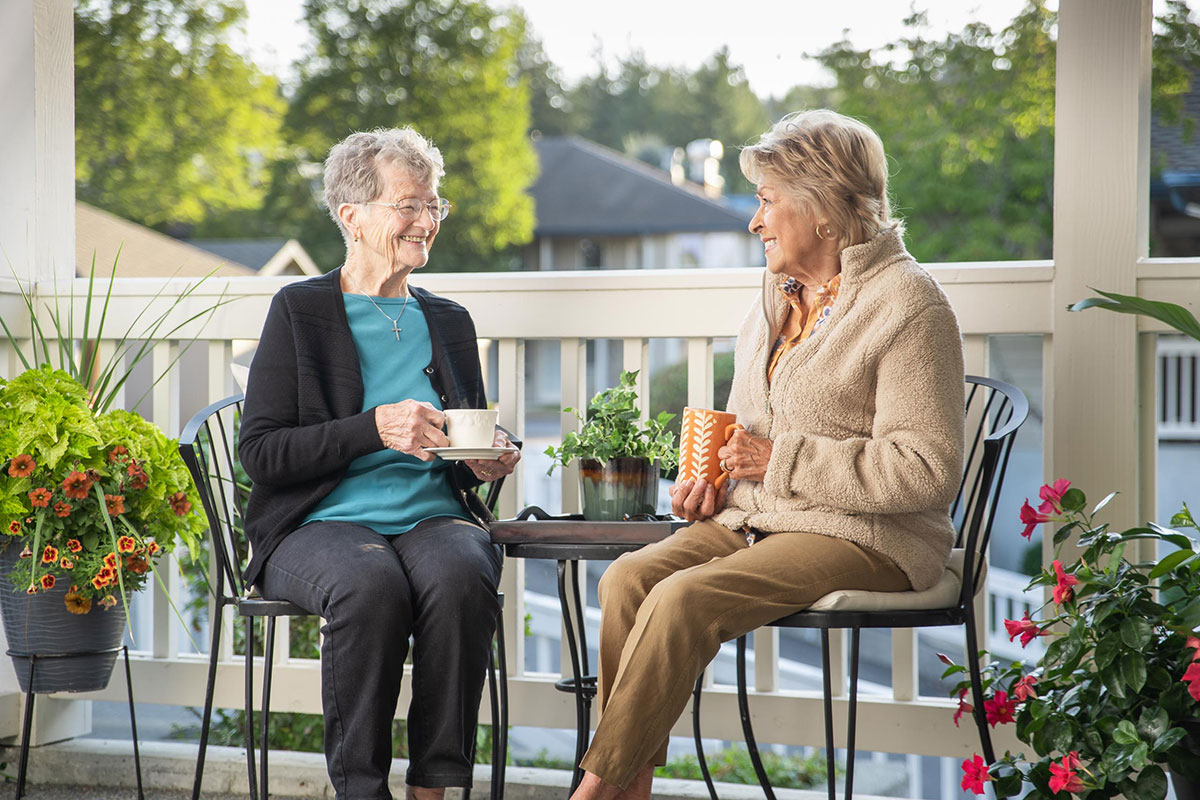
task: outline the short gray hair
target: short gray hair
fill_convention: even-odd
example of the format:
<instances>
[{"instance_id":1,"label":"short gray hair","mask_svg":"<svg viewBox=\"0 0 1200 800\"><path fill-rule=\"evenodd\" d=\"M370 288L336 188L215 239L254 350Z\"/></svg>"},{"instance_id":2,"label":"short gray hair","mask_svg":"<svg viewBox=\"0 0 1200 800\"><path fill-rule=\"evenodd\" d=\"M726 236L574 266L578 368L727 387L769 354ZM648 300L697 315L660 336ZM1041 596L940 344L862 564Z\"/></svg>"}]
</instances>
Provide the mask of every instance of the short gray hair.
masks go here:
<instances>
[{"instance_id":1,"label":"short gray hair","mask_svg":"<svg viewBox=\"0 0 1200 800\"><path fill-rule=\"evenodd\" d=\"M787 115L761 136L758 142L743 149L738 157L742 172L751 182L760 183L765 174L781 181L780 191L798 201L803 209L816 216L825 216L843 248L868 241L885 228L903 230L902 221L891 218L888 194L888 166L882 142L876 132L863 122L827 109L814 109Z\"/></svg>"},{"instance_id":2,"label":"short gray hair","mask_svg":"<svg viewBox=\"0 0 1200 800\"><path fill-rule=\"evenodd\" d=\"M439 180L444 174L444 162L439 149L414 129L407 126L402 128L380 128L369 131L353 133L331 148L324 164L324 199L330 214L346 239L349 235L338 214L338 208L345 203L362 203L374 200L382 190L383 182L378 168L382 163L406 169L416 182L430 184L436 192Z\"/></svg>"}]
</instances>

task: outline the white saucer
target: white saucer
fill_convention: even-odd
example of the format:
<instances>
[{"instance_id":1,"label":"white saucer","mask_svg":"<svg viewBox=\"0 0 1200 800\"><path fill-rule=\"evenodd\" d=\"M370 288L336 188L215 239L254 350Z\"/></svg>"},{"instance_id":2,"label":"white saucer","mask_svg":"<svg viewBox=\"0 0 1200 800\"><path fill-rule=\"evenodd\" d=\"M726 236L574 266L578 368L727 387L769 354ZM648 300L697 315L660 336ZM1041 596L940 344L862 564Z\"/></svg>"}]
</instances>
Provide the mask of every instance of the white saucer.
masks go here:
<instances>
[{"instance_id":1,"label":"white saucer","mask_svg":"<svg viewBox=\"0 0 1200 800\"><path fill-rule=\"evenodd\" d=\"M499 459L502 454L509 452L517 452L517 447L485 447L481 448L467 447L442 447L438 448L424 448L426 452L434 453L444 460L457 461L466 459L495 460Z\"/></svg>"}]
</instances>

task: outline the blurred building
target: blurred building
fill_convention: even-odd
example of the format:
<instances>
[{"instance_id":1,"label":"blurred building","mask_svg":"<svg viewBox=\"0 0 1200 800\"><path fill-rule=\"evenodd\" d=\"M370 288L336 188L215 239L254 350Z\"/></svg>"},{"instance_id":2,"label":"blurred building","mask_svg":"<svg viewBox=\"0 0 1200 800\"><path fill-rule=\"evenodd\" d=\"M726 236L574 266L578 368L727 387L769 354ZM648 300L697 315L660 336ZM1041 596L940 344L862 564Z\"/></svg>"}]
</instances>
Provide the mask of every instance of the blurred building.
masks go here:
<instances>
[{"instance_id":1,"label":"blurred building","mask_svg":"<svg viewBox=\"0 0 1200 800\"><path fill-rule=\"evenodd\" d=\"M263 276L291 275L305 277L319 275L323 272L297 240L275 237L270 238L236 239L188 239L187 243L219 256L227 261L244 264Z\"/></svg>"}]
</instances>

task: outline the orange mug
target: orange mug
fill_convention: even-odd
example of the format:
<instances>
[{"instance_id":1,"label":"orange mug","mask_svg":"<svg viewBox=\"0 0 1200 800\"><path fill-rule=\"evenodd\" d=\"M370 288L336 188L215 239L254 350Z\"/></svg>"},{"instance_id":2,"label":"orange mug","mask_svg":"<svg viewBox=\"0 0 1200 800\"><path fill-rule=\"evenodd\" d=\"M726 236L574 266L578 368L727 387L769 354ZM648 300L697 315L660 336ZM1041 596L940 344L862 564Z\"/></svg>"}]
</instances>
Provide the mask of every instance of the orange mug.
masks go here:
<instances>
[{"instance_id":1,"label":"orange mug","mask_svg":"<svg viewBox=\"0 0 1200 800\"><path fill-rule=\"evenodd\" d=\"M704 479L716 489L720 488L728 478L728 474L721 469L718 450L727 443L734 430L744 429L736 420L736 414L708 409L686 407L683 411L681 427L679 469L677 481Z\"/></svg>"}]
</instances>

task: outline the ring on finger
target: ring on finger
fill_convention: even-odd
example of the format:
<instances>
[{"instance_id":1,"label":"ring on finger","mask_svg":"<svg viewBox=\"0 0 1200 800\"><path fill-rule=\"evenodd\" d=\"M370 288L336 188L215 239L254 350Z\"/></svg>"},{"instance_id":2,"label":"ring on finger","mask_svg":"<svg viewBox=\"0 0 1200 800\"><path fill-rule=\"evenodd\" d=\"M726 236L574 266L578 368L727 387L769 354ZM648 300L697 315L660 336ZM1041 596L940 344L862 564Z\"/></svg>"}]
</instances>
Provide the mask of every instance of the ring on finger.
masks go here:
<instances>
[{"instance_id":1,"label":"ring on finger","mask_svg":"<svg viewBox=\"0 0 1200 800\"><path fill-rule=\"evenodd\" d=\"M727 464L725 459L721 459L719 463L719 467L721 471L727 473L731 472L730 468Z\"/></svg>"}]
</instances>

